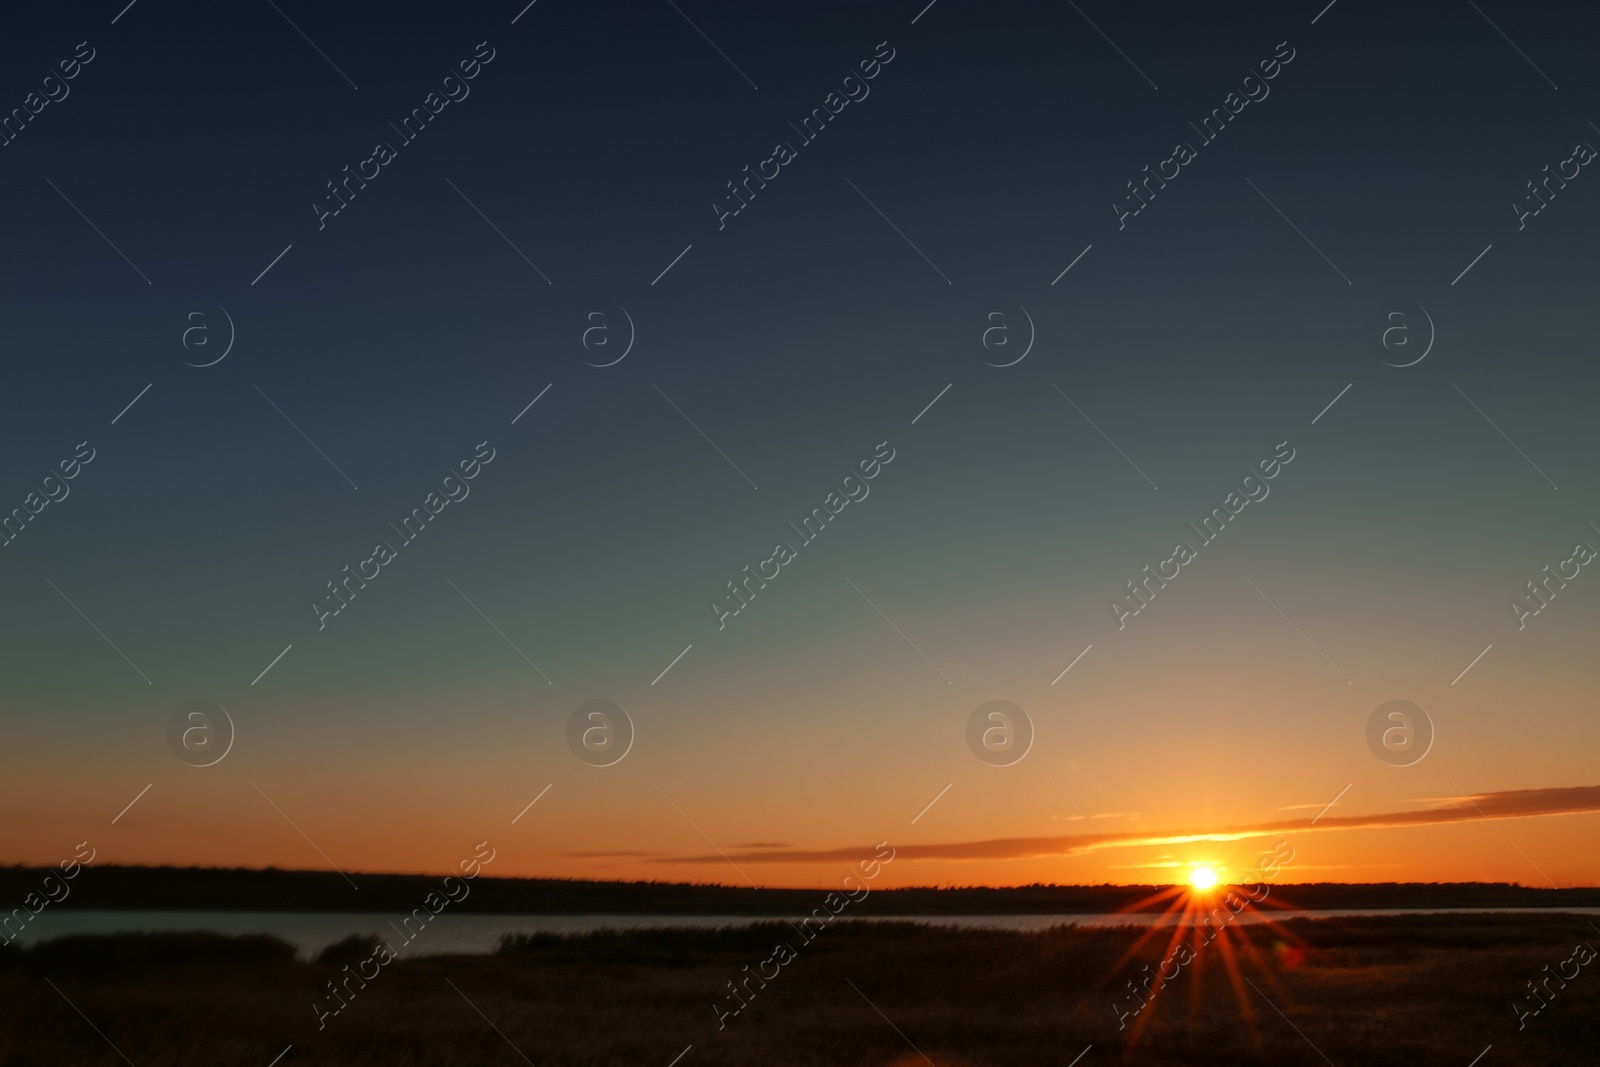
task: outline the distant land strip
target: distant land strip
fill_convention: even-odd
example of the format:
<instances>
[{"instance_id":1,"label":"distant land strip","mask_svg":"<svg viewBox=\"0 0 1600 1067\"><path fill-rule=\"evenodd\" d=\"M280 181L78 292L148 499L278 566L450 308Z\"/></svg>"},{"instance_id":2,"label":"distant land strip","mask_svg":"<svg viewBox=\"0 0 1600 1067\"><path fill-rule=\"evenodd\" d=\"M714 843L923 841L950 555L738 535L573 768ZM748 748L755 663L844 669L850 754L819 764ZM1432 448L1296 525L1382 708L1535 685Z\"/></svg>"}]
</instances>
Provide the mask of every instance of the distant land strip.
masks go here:
<instances>
[{"instance_id":1,"label":"distant land strip","mask_svg":"<svg viewBox=\"0 0 1600 1067\"><path fill-rule=\"evenodd\" d=\"M61 910L328 912L407 912L437 883L437 876L351 872L362 888L358 896L337 872L272 869L107 866L97 866L73 884L71 897L56 906ZM452 907L452 913L539 915L670 915L789 916L807 913L815 904L815 888L759 888L698 883L596 881L482 876L473 881L471 895ZM1015 887L875 888L861 913L875 917L957 915L1095 914L1163 910L1170 904L1145 885L1033 885ZM1280 892L1287 907L1309 909L1600 908L1600 888L1543 888L1502 883L1288 883ZM0 867L0 915L18 906L54 868Z\"/></svg>"}]
</instances>

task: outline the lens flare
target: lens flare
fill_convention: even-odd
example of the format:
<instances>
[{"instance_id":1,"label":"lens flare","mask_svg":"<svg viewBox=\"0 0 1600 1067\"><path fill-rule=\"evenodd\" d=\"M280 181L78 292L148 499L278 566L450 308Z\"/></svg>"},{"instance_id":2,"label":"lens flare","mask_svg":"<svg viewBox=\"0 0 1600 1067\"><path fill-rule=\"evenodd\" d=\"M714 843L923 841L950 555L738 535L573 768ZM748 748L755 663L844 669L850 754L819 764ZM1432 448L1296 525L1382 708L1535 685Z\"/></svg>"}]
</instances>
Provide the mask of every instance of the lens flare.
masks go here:
<instances>
[{"instance_id":1,"label":"lens flare","mask_svg":"<svg viewBox=\"0 0 1600 1067\"><path fill-rule=\"evenodd\" d=\"M1201 866L1193 869L1190 874L1189 879L1192 886L1197 889L1204 890L1214 887L1218 881L1218 876L1215 870L1209 867Z\"/></svg>"}]
</instances>

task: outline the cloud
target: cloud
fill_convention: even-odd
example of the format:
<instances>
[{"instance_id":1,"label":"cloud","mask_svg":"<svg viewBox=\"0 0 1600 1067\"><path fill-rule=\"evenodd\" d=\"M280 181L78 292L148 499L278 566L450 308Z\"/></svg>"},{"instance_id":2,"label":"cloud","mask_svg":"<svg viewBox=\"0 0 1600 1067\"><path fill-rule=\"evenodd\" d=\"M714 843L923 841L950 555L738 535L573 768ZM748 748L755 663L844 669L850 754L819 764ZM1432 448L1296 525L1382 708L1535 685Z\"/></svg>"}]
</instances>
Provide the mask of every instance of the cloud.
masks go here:
<instances>
[{"instance_id":1,"label":"cloud","mask_svg":"<svg viewBox=\"0 0 1600 1067\"><path fill-rule=\"evenodd\" d=\"M1600 785L1505 791L1441 799L1422 810L1302 819L1287 819L1206 830L1180 829L1165 831L1002 838L960 842L897 845L896 859L999 860L1076 855L1114 848L1246 839L1277 834L1299 834L1443 824L1498 818L1520 818L1600 812ZM662 857L651 862L674 864L722 862L728 858L737 863L789 863L852 862L873 851L869 844L827 849L772 849L731 854Z\"/></svg>"},{"instance_id":2,"label":"cloud","mask_svg":"<svg viewBox=\"0 0 1600 1067\"><path fill-rule=\"evenodd\" d=\"M1136 811L1129 812L1110 812L1096 813L1092 816L1051 814L1048 821L1059 821L1068 822L1083 821L1087 818L1094 820L1105 820L1123 818L1138 818L1142 812Z\"/></svg>"}]
</instances>

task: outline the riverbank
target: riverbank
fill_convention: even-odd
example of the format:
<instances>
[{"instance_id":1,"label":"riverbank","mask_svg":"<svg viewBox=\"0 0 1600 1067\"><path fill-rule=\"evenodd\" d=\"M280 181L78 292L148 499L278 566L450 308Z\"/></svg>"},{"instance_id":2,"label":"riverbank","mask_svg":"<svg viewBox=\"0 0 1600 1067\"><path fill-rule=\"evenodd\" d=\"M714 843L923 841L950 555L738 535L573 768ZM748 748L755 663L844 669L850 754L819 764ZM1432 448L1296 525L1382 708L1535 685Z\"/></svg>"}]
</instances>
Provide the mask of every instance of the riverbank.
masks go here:
<instances>
[{"instance_id":1,"label":"riverbank","mask_svg":"<svg viewBox=\"0 0 1600 1067\"><path fill-rule=\"evenodd\" d=\"M1600 937L1581 916L1481 914L1369 917L1229 928L1227 946L1201 955L1139 1016L1140 1029L1118 1029L1115 983L1131 968L1160 961L1167 939L1132 928L1071 928L1029 933L878 923L839 924L820 937L745 1009L737 1025L719 1028L713 1000L730 997L729 976L794 932L781 922L717 931L677 929L521 937L491 956L395 960L364 984L351 968L367 947L351 943L308 963L271 938L142 937L72 939L0 953L1 1057L12 1063L121 1064L121 1054L143 1067L199 1062L267 1064L288 1048L282 1064L403 1066L523 1063L794 1067L922 1065L921 1050L936 1067L1069 1062L1087 1050L1078 1067L1118 1063L1202 1065L1252 1063L1468 1064L1490 1044L1495 1065L1591 1062L1600 1041L1600 980L1584 970L1519 1031L1513 1008L1530 975ZM349 1002L337 1017L315 1012L332 994Z\"/></svg>"}]
</instances>

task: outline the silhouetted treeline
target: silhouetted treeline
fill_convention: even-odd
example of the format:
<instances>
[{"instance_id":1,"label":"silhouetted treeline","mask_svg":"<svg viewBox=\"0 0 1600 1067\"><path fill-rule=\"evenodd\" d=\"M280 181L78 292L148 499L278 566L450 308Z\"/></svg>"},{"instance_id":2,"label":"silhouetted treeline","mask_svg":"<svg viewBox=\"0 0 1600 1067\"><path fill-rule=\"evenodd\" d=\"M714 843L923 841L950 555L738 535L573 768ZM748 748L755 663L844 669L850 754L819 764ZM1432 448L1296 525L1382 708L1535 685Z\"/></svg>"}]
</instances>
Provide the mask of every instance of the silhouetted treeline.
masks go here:
<instances>
[{"instance_id":1,"label":"silhouetted treeline","mask_svg":"<svg viewBox=\"0 0 1600 1067\"><path fill-rule=\"evenodd\" d=\"M373 912L410 911L439 888L442 876L351 873L358 892L336 872L249 869L97 866L87 867L71 885L70 897L49 907L105 910ZM832 888L757 889L712 884L501 878L484 876L469 882L470 895L451 907L451 914L619 914L789 916L811 912ZM1170 900L1150 901L1157 891L1147 886L1066 886L1036 885L1006 888L981 887L874 889L864 902L874 915L912 915L1097 913L1131 909L1164 910ZM1370 908L1553 908L1600 907L1600 888L1549 889L1500 883L1308 883L1271 885L1272 900L1307 909ZM54 868L0 867L0 915L20 906Z\"/></svg>"}]
</instances>

